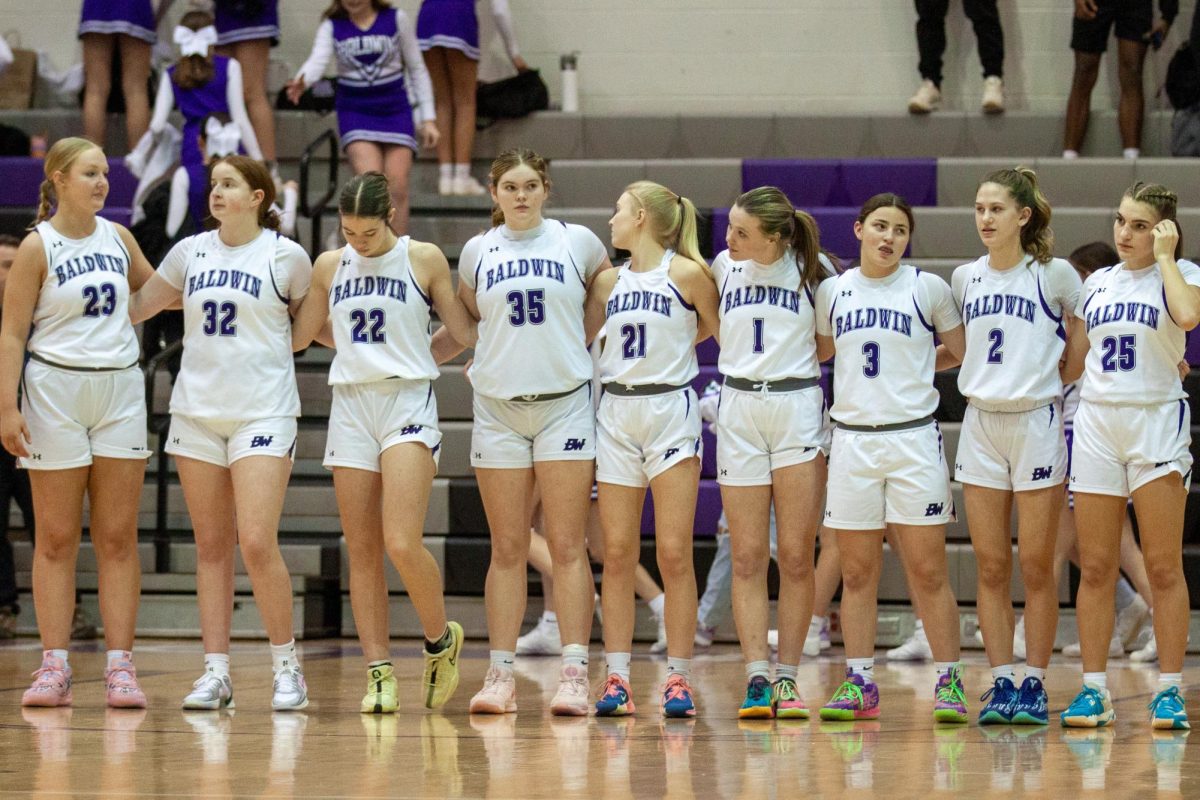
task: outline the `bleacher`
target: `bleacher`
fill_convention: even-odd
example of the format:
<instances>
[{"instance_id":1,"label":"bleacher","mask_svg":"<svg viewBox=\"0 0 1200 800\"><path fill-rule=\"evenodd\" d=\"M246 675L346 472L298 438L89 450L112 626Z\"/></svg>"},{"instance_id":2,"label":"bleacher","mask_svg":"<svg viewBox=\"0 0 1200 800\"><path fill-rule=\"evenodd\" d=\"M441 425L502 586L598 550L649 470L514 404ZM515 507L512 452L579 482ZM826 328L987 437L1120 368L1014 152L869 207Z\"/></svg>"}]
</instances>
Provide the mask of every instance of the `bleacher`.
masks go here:
<instances>
[{"instance_id":1,"label":"bleacher","mask_svg":"<svg viewBox=\"0 0 1200 800\"><path fill-rule=\"evenodd\" d=\"M846 259L858 255L851 225L861 202L878 191L897 191L916 205L916 226L906 261L949 279L952 269L982 252L973 221L974 192L979 179L994 168L1022 163L1034 167L1053 206L1058 256L1092 240L1111 241L1111 219L1121 191L1136 180L1163 182L1177 190L1184 202L1200 203L1200 161L1150 157L1137 160L1056 158L1062 123L1052 116L1014 113L986 118L972 114L818 117L606 117L546 113L483 131L476 144L476 174L482 174L491 155L510 146L530 146L551 159L552 195L546 215L587 226L608 243L607 221L619 192L631 181L650 177L691 198L705 215L702 243L708 257L722 249L728 208L740 192L764 184L776 184L819 221L825 246ZM296 360L303 411L295 466L281 526L281 542L294 578L298 636L352 633L346 560L330 474L320 466L331 393L325 381L331 353L315 346ZM460 363L445 365L435 386L445 439L425 526L426 541L443 570L451 612L468 617L468 633L483 635L482 595L489 550L485 517L469 461L472 398ZM142 501L144 596L139 633L197 633L190 523L172 464L165 464L165 536L156 535L159 490L157 458L151 461ZM436 194L436 164L424 155L414 167L411 185L412 237L438 243L454 264L465 240L488 226L488 198L443 198ZM32 216L42 164L32 159L0 159L0 230L19 231ZM696 527L698 579L702 582L713 552L720 497L715 478L715 441L707 431ZM963 514L961 485L954 485L960 519L948 530L950 580L967 617L975 600L975 566ZM284 177L296 177L300 152L332 123L332 118L290 112L278 114L278 141ZM937 377L943 400L938 412L949 458L954 458L964 405L951 372ZM1200 485L1189 498L1185 535L1193 608L1200 608ZM33 111L15 113L10 123L56 136L76 132L76 113ZM128 224L134 182L114 155L107 217ZM389 567L395 633L413 634L417 627L398 577ZM1187 254L1195 256L1200 226L1200 204L1179 212ZM900 570L888 567L880 591L881 604L908 602ZM1168 119L1165 114L1147 116L1146 153L1161 153ZM163 420L170 391L169 375L160 371L153 378L151 413ZM701 370L696 389L717 378L717 347L710 341L699 348ZM235 635L254 635L259 629L252 602L238 603L234 624ZM654 572L652 506L648 501L643 524L643 563ZM1116 132L1112 114L1095 114L1091 144L1098 147ZM902 638L902 614L880 616L880 644ZM81 589L95 592L94 561L86 547L80 562ZM1194 421L1199 419L1200 373L1187 379ZM27 589L30 549L18 545L18 577ZM318 154L309 194L320 194L325 167ZM32 631L32 603L23 603L22 629ZM311 242L311 220L302 219L299 239ZM249 584L239 576L239 600L249 600ZM1188 360L1200 366L1200 346L1191 347ZM1019 577L1014 575L1014 598L1021 600ZM327 214L320 236L334 224ZM351 175L343 163L340 180Z\"/></svg>"}]
</instances>

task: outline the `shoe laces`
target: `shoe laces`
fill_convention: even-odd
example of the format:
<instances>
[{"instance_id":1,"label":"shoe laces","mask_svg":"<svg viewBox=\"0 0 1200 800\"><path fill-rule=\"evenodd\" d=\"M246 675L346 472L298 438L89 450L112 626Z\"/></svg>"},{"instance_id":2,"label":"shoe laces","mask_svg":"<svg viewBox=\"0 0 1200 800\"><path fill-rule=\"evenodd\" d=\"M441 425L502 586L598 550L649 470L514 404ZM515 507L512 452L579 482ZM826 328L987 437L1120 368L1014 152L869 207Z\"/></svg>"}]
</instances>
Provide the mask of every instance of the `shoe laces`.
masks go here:
<instances>
[{"instance_id":1,"label":"shoe laces","mask_svg":"<svg viewBox=\"0 0 1200 800\"><path fill-rule=\"evenodd\" d=\"M619 676L614 674L610 674L603 683L600 693L601 697L618 696L623 695L628 698L628 694L625 689L625 680Z\"/></svg>"},{"instance_id":2,"label":"shoe laces","mask_svg":"<svg viewBox=\"0 0 1200 800\"><path fill-rule=\"evenodd\" d=\"M485 676L484 687L484 691L500 691L501 684L505 683L508 677L503 671L495 667L490 667Z\"/></svg>"},{"instance_id":3,"label":"shoe laces","mask_svg":"<svg viewBox=\"0 0 1200 800\"><path fill-rule=\"evenodd\" d=\"M747 687L747 699L756 701L768 699L770 686L768 681L760 676L757 676L750 680Z\"/></svg>"},{"instance_id":4,"label":"shoe laces","mask_svg":"<svg viewBox=\"0 0 1200 800\"><path fill-rule=\"evenodd\" d=\"M280 670L275 674L274 683L274 687L275 691L286 691L296 693L300 691L302 677L299 669L290 667Z\"/></svg>"},{"instance_id":5,"label":"shoe laces","mask_svg":"<svg viewBox=\"0 0 1200 800\"><path fill-rule=\"evenodd\" d=\"M839 688L831 700L831 703L850 700L860 706L864 705L863 692L863 687L847 679Z\"/></svg>"},{"instance_id":6,"label":"shoe laces","mask_svg":"<svg viewBox=\"0 0 1200 800\"><path fill-rule=\"evenodd\" d=\"M1155 711L1161 702L1174 700L1182 705L1183 701L1178 686L1173 685L1159 691L1150 702L1147 707L1150 710Z\"/></svg>"},{"instance_id":7,"label":"shoe laces","mask_svg":"<svg viewBox=\"0 0 1200 800\"><path fill-rule=\"evenodd\" d=\"M665 701L687 699L690 694L690 687L686 677L679 674L674 674L667 678L664 688Z\"/></svg>"},{"instance_id":8,"label":"shoe laces","mask_svg":"<svg viewBox=\"0 0 1200 800\"><path fill-rule=\"evenodd\" d=\"M1084 685L1077 699L1084 698L1091 703L1099 707L1103 708L1103 695L1100 690L1090 686Z\"/></svg>"},{"instance_id":9,"label":"shoe laces","mask_svg":"<svg viewBox=\"0 0 1200 800\"><path fill-rule=\"evenodd\" d=\"M1002 679L996 679L993 684L980 698L981 703L993 698L998 702L1011 702L1012 698L1017 692L1015 687L1010 688L1011 682L1007 685L1002 684Z\"/></svg>"},{"instance_id":10,"label":"shoe laces","mask_svg":"<svg viewBox=\"0 0 1200 800\"><path fill-rule=\"evenodd\" d=\"M957 680L953 671L942 676L946 681L940 681L936 693L936 700L943 703L958 704L965 704L965 694L960 680Z\"/></svg>"},{"instance_id":11,"label":"shoe laces","mask_svg":"<svg viewBox=\"0 0 1200 800\"><path fill-rule=\"evenodd\" d=\"M66 670L61 666L44 664L32 674L34 681L34 685L38 687L54 687L66 684L67 680Z\"/></svg>"},{"instance_id":12,"label":"shoe laces","mask_svg":"<svg viewBox=\"0 0 1200 800\"><path fill-rule=\"evenodd\" d=\"M780 678L775 683L775 687L779 700L786 701L798 700L800 699L797 687L795 681L790 678Z\"/></svg>"}]
</instances>

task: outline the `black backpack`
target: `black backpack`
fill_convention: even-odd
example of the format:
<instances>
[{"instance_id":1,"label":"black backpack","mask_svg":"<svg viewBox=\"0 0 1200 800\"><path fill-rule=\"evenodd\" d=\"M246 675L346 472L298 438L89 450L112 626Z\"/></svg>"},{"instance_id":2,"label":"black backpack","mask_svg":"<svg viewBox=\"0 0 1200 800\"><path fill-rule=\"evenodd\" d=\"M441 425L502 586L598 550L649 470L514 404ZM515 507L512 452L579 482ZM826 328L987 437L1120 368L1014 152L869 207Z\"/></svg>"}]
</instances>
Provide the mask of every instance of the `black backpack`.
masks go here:
<instances>
[{"instance_id":1,"label":"black backpack","mask_svg":"<svg viewBox=\"0 0 1200 800\"><path fill-rule=\"evenodd\" d=\"M1171 58L1168 66L1164 87L1172 106L1176 109L1188 108L1200 102L1200 59L1189 41L1185 41Z\"/></svg>"},{"instance_id":2,"label":"black backpack","mask_svg":"<svg viewBox=\"0 0 1200 800\"><path fill-rule=\"evenodd\" d=\"M492 83L480 83L477 88L477 118L489 120L518 118L549 107L549 93L537 70L529 69L520 72L512 77Z\"/></svg>"}]
</instances>

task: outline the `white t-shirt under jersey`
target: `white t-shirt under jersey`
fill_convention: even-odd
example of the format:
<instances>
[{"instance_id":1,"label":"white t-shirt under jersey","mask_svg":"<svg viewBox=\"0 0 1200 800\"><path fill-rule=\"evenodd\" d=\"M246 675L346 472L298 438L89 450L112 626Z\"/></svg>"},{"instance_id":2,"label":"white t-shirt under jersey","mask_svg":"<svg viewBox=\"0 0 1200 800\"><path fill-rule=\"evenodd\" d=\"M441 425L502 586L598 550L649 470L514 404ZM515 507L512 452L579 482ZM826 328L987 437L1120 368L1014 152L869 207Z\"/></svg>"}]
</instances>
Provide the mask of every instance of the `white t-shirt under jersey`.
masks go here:
<instances>
[{"instance_id":1,"label":"white t-shirt under jersey","mask_svg":"<svg viewBox=\"0 0 1200 800\"><path fill-rule=\"evenodd\" d=\"M1080 396L1088 402L1110 404L1157 405L1187 397L1177 370L1184 355L1187 333L1175 324L1166 306L1161 270L1157 263L1141 270L1128 270L1121 264L1093 272L1084 283L1076 314L1085 323L1090 346L1085 362L1085 377ZM1178 260L1178 266L1185 282L1200 287L1200 267L1190 261Z\"/></svg>"},{"instance_id":2,"label":"white t-shirt under jersey","mask_svg":"<svg viewBox=\"0 0 1200 800\"><path fill-rule=\"evenodd\" d=\"M347 245L343 250L329 290L329 306L336 352L329 374L329 384L365 383L399 377L410 380L435 379L440 373L430 350L430 299L413 274L409 257L409 237L403 236L388 253L375 257L363 257Z\"/></svg>"},{"instance_id":3,"label":"white t-shirt under jersey","mask_svg":"<svg viewBox=\"0 0 1200 800\"><path fill-rule=\"evenodd\" d=\"M719 291L720 336L721 346L718 365L721 375L758 381L774 381L786 378L817 378L820 374L815 342L815 293L802 283L803 264L798 266L794 251L788 248L779 260L767 266L750 260L738 261L731 258L727 250L717 255L711 268ZM825 277L835 275L835 270L825 257L821 256Z\"/></svg>"},{"instance_id":4,"label":"white t-shirt under jersey","mask_svg":"<svg viewBox=\"0 0 1200 800\"><path fill-rule=\"evenodd\" d=\"M469 375L474 391L487 398L509 399L524 395L551 394L570 390L591 379L592 365L586 346L583 318L587 283L608 259L605 247L591 231L579 225L544 219L540 225L527 231L513 231L503 225L472 238L464 247L458 265L460 280L473 290L480 315L478 341Z\"/></svg>"},{"instance_id":5,"label":"white t-shirt under jersey","mask_svg":"<svg viewBox=\"0 0 1200 800\"><path fill-rule=\"evenodd\" d=\"M858 267L823 282L817 292L817 333L834 338L836 349L834 373L834 404L830 412L833 420L850 425L881 425L907 422L931 415L937 408L939 397L933 385L935 366L934 333L948 331L962 323L949 286L938 276L901 263L893 274L881 279L866 278Z\"/></svg>"},{"instance_id":6,"label":"white t-shirt under jersey","mask_svg":"<svg viewBox=\"0 0 1200 800\"><path fill-rule=\"evenodd\" d=\"M233 248L222 243L216 230L186 238L172 248L157 271L166 282L183 293L184 345L181 368L171 397L170 412L202 419L236 421L300 415L300 405L292 356L289 302L307 294L311 279L311 263L300 245L265 229L252 242Z\"/></svg>"},{"instance_id":7,"label":"white t-shirt under jersey","mask_svg":"<svg viewBox=\"0 0 1200 800\"><path fill-rule=\"evenodd\" d=\"M1065 260L1055 258L1042 265L1027 256L1023 262L1007 270L991 269L987 255L955 269L950 284L965 325L966 353L958 377L959 390L978 408L989 411L1018 412L1039 408L1062 396L1062 385L1058 367L1066 342L1064 314L1073 314L1082 284L1073 267Z\"/></svg>"},{"instance_id":8,"label":"white t-shirt under jersey","mask_svg":"<svg viewBox=\"0 0 1200 800\"><path fill-rule=\"evenodd\" d=\"M627 264L621 267L610 295L606 300L605 345L600 358L601 382L607 384L641 385L656 384L679 386L688 384L699 372L695 344L697 333L697 314L694 307L685 302L678 288L669 276L669 265L674 253L668 249L659 265L649 271L635 272Z\"/></svg>"},{"instance_id":9,"label":"white t-shirt under jersey","mask_svg":"<svg viewBox=\"0 0 1200 800\"><path fill-rule=\"evenodd\" d=\"M90 236L80 239L70 239L58 233L48 221L39 222L36 229L42 239L48 267L32 317L32 330L27 346L29 352L56 364L80 367L125 368L138 362L139 347L128 313L130 256L114 225L106 219L96 217L96 230Z\"/></svg>"}]
</instances>

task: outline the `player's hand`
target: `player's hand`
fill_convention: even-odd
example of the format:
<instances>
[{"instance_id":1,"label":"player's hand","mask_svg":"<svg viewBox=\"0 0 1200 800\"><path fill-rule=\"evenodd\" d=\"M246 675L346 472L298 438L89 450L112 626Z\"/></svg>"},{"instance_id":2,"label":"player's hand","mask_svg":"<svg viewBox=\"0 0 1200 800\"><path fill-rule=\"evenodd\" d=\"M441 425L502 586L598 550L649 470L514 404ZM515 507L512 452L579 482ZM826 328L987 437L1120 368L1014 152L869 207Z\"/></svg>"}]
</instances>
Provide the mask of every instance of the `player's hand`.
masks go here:
<instances>
[{"instance_id":1,"label":"player's hand","mask_svg":"<svg viewBox=\"0 0 1200 800\"><path fill-rule=\"evenodd\" d=\"M19 410L15 410L10 413L0 415L0 440L7 451L14 456L21 457L30 457L27 445L31 440L30 433L22 414Z\"/></svg>"},{"instance_id":2,"label":"player's hand","mask_svg":"<svg viewBox=\"0 0 1200 800\"><path fill-rule=\"evenodd\" d=\"M1096 0L1075 0L1075 17L1082 20L1093 20L1097 17L1098 8Z\"/></svg>"},{"instance_id":3,"label":"player's hand","mask_svg":"<svg viewBox=\"0 0 1200 800\"><path fill-rule=\"evenodd\" d=\"M1163 259L1174 259L1177 245L1179 240L1179 231L1174 221L1168 219L1160 221L1153 229L1154 241L1153 249L1156 260Z\"/></svg>"},{"instance_id":4,"label":"player's hand","mask_svg":"<svg viewBox=\"0 0 1200 800\"><path fill-rule=\"evenodd\" d=\"M297 106L306 88L305 82L303 77L298 77L286 83L285 88L287 98L295 105Z\"/></svg>"},{"instance_id":5,"label":"player's hand","mask_svg":"<svg viewBox=\"0 0 1200 800\"><path fill-rule=\"evenodd\" d=\"M1190 364L1184 359L1178 363L1177 367L1181 380L1186 379L1191 370Z\"/></svg>"},{"instance_id":6,"label":"player's hand","mask_svg":"<svg viewBox=\"0 0 1200 800\"><path fill-rule=\"evenodd\" d=\"M434 120L428 120L421 123L419 129L419 133L422 147L428 149L435 148L440 138L440 133Z\"/></svg>"},{"instance_id":7,"label":"player's hand","mask_svg":"<svg viewBox=\"0 0 1200 800\"><path fill-rule=\"evenodd\" d=\"M519 55L512 58L512 63L515 69L519 72L528 71L530 68L527 62Z\"/></svg>"}]
</instances>

